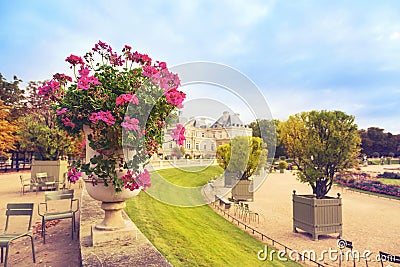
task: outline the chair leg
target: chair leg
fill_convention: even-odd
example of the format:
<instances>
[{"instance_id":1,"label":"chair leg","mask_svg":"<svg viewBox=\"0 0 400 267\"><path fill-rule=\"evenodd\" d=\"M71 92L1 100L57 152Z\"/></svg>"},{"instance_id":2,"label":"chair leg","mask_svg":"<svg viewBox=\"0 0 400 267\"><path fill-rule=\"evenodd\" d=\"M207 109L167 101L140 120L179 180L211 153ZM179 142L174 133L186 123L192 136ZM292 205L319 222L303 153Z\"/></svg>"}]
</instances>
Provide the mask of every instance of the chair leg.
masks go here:
<instances>
[{"instance_id":1,"label":"chair leg","mask_svg":"<svg viewBox=\"0 0 400 267\"><path fill-rule=\"evenodd\" d=\"M74 218L72 217L71 233L72 241L74 237L73 238L74 234L74 229L75 223L74 222Z\"/></svg>"},{"instance_id":2,"label":"chair leg","mask_svg":"<svg viewBox=\"0 0 400 267\"><path fill-rule=\"evenodd\" d=\"M45 222L43 217L42 219L42 232L43 242L45 245Z\"/></svg>"},{"instance_id":3,"label":"chair leg","mask_svg":"<svg viewBox=\"0 0 400 267\"><path fill-rule=\"evenodd\" d=\"M9 244L7 244L6 248L6 252L4 262L4 267L7 267L8 253L9 248Z\"/></svg>"},{"instance_id":4,"label":"chair leg","mask_svg":"<svg viewBox=\"0 0 400 267\"><path fill-rule=\"evenodd\" d=\"M34 246L33 236L29 235L30 239L31 239L31 243L32 251L33 262L36 263L35 253Z\"/></svg>"}]
</instances>

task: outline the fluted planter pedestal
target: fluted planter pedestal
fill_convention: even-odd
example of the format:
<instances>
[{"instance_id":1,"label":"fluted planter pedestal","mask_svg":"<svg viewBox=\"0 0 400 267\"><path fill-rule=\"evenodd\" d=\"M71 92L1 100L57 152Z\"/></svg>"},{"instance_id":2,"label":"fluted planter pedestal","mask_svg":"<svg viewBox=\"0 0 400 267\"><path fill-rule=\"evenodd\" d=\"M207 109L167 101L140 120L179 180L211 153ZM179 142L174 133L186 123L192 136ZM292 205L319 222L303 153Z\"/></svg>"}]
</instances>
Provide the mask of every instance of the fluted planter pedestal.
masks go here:
<instances>
[{"instance_id":1,"label":"fluted planter pedestal","mask_svg":"<svg viewBox=\"0 0 400 267\"><path fill-rule=\"evenodd\" d=\"M110 185L106 187L104 184L100 184L94 185L90 182L86 180L86 189L89 195L93 198L102 202L101 207L105 212L105 215L103 221L95 226L96 230L111 231L122 229L126 227L130 223L125 221L122 215L123 210L126 206L125 201L139 194L141 190L139 189L132 191L128 189L124 189L116 195L114 186Z\"/></svg>"}]
</instances>

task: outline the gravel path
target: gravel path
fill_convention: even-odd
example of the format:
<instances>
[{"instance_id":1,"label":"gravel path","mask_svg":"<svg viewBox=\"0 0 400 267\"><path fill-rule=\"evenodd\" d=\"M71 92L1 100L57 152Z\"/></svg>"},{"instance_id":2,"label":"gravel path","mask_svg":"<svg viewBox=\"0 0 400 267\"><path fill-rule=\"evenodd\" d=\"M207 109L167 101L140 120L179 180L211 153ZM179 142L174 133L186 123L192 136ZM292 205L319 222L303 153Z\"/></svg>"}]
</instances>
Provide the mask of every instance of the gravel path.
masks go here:
<instances>
[{"instance_id":1,"label":"gravel path","mask_svg":"<svg viewBox=\"0 0 400 267\"><path fill-rule=\"evenodd\" d=\"M369 266L382 266L375 260L380 250L400 256L400 201L363 194L340 188L334 186L328 195L335 196L341 192L343 204L343 238L353 242L354 249L360 252L371 251ZM266 180L255 193L255 201L250 203L250 209L260 214L260 224L252 222L250 225L272 238L299 252L312 250L316 252L317 260L323 251L337 250L337 234L320 236L319 241L313 241L309 235L303 232L296 233L292 232L292 193L294 189L299 194L308 194L313 193L308 185L299 182L294 174L289 171L283 174L279 173L269 174ZM399 168L400 165L384 166L374 166L364 167L363 171L375 173L381 172L386 168ZM338 266L338 262L334 259L338 254L333 251L332 258L326 254L321 262L328 266ZM342 263L342 266L353 266L352 262ZM357 266L365 266L365 261L361 261Z\"/></svg>"},{"instance_id":2,"label":"gravel path","mask_svg":"<svg viewBox=\"0 0 400 267\"><path fill-rule=\"evenodd\" d=\"M36 264L33 263L31 253L29 238L22 238L14 241L10 247L8 266L28 267L29 266L75 267L80 266L80 258L79 239L77 235L74 236L74 240L71 240L71 220L64 219L46 229L46 244L44 244L39 232L34 228L38 225L40 230L41 217L38 214L38 203L44 202L44 192L42 191L37 194L34 192L29 192L22 195L20 191L21 186L19 176L22 175L27 178L31 177L29 170L17 173L0 173L0 232L2 233L4 229L6 218L5 213L7 203L31 202L35 203L32 222L36 257ZM25 220L22 222L10 223L10 227L21 227L24 232L27 226L27 221ZM76 183L70 188L75 190L75 198L80 198L81 194L81 190ZM79 228L79 215L77 218Z\"/></svg>"}]
</instances>

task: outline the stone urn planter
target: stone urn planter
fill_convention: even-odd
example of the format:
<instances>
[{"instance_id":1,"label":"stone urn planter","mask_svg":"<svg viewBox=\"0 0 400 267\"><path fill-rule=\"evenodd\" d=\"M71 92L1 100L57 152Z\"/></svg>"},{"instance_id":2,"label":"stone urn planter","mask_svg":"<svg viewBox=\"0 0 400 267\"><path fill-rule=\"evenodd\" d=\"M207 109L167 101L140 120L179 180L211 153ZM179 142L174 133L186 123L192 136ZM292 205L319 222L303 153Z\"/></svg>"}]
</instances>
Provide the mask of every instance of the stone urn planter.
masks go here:
<instances>
[{"instance_id":1,"label":"stone urn planter","mask_svg":"<svg viewBox=\"0 0 400 267\"><path fill-rule=\"evenodd\" d=\"M102 202L101 207L105 212L104 220L100 223L95 225L95 229L110 231L122 229L128 226L130 222L124 221L122 214L122 210L126 207L125 200L127 200L134 197L140 193L141 189L133 190L125 189L117 194L115 193L115 189L113 185L106 186L102 184L93 185L88 179L85 183L86 189L89 195L94 199Z\"/></svg>"},{"instance_id":2,"label":"stone urn planter","mask_svg":"<svg viewBox=\"0 0 400 267\"><path fill-rule=\"evenodd\" d=\"M238 180L236 184L232 189L232 196L235 200L252 201L254 200L254 192L253 181L251 180Z\"/></svg>"},{"instance_id":3,"label":"stone urn planter","mask_svg":"<svg viewBox=\"0 0 400 267\"><path fill-rule=\"evenodd\" d=\"M293 202L293 230L296 234L298 228L312 235L312 238L316 241L319 235L338 233L340 238L342 234L342 203L339 192L337 198L329 197L325 197L321 199L317 199L314 195L297 195L294 189L292 198Z\"/></svg>"},{"instance_id":4,"label":"stone urn planter","mask_svg":"<svg viewBox=\"0 0 400 267\"><path fill-rule=\"evenodd\" d=\"M125 201L138 195L141 190L140 188L132 191L128 189L123 188L121 192L115 193L115 186L110 183L106 187L102 181L100 181L94 185L92 180L84 175L85 187L89 195L94 199L102 202L101 207L105 212L105 215L103 221L94 227L98 230L114 231L122 229L128 226L130 222L125 221L122 215L122 211L126 206ZM89 146L88 136L91 131L87 125L83 125L86 141L86 162L89 162L92 157L99 154ZM125 171L117 173L119 178L126 174L127 170L123 170ZM125 151L121 151L120 154L123 155Z\"/></svg>"}]
</instances>

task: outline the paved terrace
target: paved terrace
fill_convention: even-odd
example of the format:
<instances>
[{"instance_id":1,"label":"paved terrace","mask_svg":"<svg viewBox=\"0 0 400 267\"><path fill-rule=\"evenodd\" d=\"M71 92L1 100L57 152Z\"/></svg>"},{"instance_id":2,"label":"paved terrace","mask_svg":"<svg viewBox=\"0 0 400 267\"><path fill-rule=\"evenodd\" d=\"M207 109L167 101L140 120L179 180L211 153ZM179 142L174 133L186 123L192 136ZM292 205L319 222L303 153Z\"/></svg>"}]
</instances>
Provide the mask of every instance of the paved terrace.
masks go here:
<instances>
[{"instance_id":1,"label":"paved terrace","mask_svg":"<svg viewBox=\"0 0 400 267\"><path fill-rule=\"evenodd\" d=\"M82 266L171 266L154 246L150 243L140 231L136 228L133 235L127 238L122 238L112 241L100 243L93 247L90 240L91 227L102 220L104 212L100 208L100 202L94 200L87 194L86 190L79 188L79 184L72 185L71 188L75 190L75 198L80 199L81 209L78 217L79 227L78 231L79 237L74 236L74 240L71 240L70 232L71 230L71 220L67 219L61 220L57 223L50 224L47 230L46 244L43 244L38 225L42 221L37 211L38 203L44 202L44 192L29 192L22 195L20 192L20 183L19 176L30 177L30 172L26 172L0 174L0 232L3 231L5 224L5 212L7 203L30 202L35 203L35 207L33 219L33 233L35 242L36 264L32 262L30 243L28 238L15 241L10 248L9 259L9 266L27 267L30 266L45 266L62 267L66 266L75 267L80 266L82 261ZM25 223L23 227L28 226Z\"/></svg>"}]
</instances>

